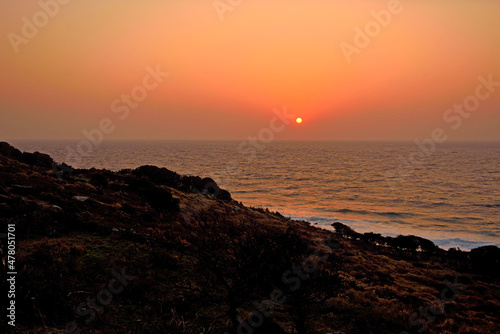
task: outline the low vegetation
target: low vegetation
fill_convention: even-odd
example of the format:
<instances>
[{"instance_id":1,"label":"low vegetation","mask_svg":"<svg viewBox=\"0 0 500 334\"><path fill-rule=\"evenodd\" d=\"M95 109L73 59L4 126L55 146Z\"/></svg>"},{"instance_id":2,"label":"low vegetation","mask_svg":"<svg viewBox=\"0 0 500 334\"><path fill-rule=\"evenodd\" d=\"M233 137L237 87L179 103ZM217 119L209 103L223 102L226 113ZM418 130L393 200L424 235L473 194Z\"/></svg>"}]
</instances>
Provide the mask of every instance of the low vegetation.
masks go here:
<instances>
[{"instance_id":1,"label":"low vegetation","mask_svg":"<svg viewBox=\"0 0 500 334\"><path fill-rule=\"evenodd\" d=\"M54 163L48 155L22 153L6 143L0 143L0 223L4 232L8 223L16 223L17 254L16 327L7 326L6 317L1 320L2 332L23 333L297 333L420 333L487 334L500 332L499 248L484 247L468 252L457 250L443 251L427 240L413 236L389 238L373 233L359 234L344 225L336 223L334 232L316 228L304 221L294 221L268 210L248 208L235 201L211 179L179 175L167 169L149 166L119 171L71 169ZM2 291L6 291L6 267L1 272ZM4 244L1 255L5 266L6 248Z\"/></svg>"}]
</instances>

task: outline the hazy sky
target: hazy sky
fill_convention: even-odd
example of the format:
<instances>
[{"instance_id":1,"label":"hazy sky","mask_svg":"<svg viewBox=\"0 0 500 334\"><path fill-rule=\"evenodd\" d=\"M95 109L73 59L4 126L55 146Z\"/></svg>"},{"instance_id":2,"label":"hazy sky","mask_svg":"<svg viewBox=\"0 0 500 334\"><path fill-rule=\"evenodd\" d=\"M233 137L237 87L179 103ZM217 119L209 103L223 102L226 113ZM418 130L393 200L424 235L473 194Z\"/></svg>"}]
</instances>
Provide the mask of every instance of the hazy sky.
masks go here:
<instances>
[{"instance_id":1,"label":"hazy sky","mask_svg":"<svg viewBox=\"0 0 500 334\"><path fill-rule=\"evenodd\" d=\"M442 128L451 139L500 140L500 2L495 0L419 0L383 1L261 0L243 1L159 0L137 1L111 0L44 0L40 1L2 0L0 17L0 139L83 139L82 131L99 128L100 120L107 119L105 139L244 139L258 134L274 118L273 109L287 107L288 112L303 118L303 124L290 123L283 131L274 134L276 139L361 139L429 139L434 128ZM156 82L147 72L158 67L169 75ZM446 111L455 104L463 104L465 99L472 111ZM133 91L142 101L129 100L129 107L120 99ZM478 77L498 83L484 87ZM367 29L369 36L362 36L358 33Z\"/></svg>"}]
</instances>

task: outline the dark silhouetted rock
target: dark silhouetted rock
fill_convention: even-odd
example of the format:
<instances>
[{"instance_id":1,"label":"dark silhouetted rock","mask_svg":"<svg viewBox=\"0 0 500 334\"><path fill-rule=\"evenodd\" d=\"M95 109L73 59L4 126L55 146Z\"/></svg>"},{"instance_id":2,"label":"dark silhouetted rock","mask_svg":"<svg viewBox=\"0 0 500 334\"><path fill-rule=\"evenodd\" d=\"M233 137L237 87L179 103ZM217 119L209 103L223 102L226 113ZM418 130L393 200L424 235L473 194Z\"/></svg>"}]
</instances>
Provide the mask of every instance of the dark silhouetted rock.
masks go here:
<instances>
[{"instance_id":1,"label":"dark silhouetted rock","mask_svg":"<svg viewBox=\"0 0 500 334\"><path fill-rule=\"evenodd\" d=\"M20 195L35 195L37 192L35 188L31 186L19 185L13 185L12 190L13 193Z\"/></svg>"},{"instance_id":2,"label":"dark silhouetted rock","mask_svg":"<svg viewBox=\"0 0 500 334\"><path fill-rule=\"evenodd\" d=\"M482 247L476 248L470 251L470 257L471 263L474 269L481 273L498 276L500 276L500 248L493 246L484 246Z\"/></svg>"},{"instance_id":3,"label":"dark silhouetted rock","mask_svg":"<svg viewBox=\"0 0 500 334\"><path fill-rule=\"evenodd\" d=\"M413 236L409 236L399 235L397 237L392 239L391 242L391 246L398 249L403 250L407 250L412 252L416 252L419 246L418 242Z\"/></svg>"},{"instance_id":4,"label":"dark silhouetted rock","mask_svg":"<svg viewBox=\"0 0 500 334\"><path fill-rule=\"evenodd\" d=\"M19 150L13 147L9 144L5 142L0 142L0 154L5 156L8 157L18 160L22 157L22 152Z\"/></svg>"},{"instance_id":5,"label":"dark silhouetted rock","mask_svg":"<svg viewBox=\"0 0 500 334\"><path fill-rule=\"evenodd\" d=\"M382 234L369 232L368 233L364 233L361 237L361 241L362 240L371 244L378 245L382 245L386 243L385 238L380 235Z\"/></svg>"},{"instance_id":6,"label":"dark silhouetted rock","mask_svg":"<svg viewBox=\"0 0 500 334\"><path fill-rule=\"evenodd\" d=\"M52 169L53 160L49 155L38 152L31 153L25 152L23 153L22 154L22 162L23 162L32 166L36 166L48 169Z\"/></svg>"},{"instance_id":7,"label":"dark silhouetted rock","mask_svg":"<svg viewBox=\"0 0 500 334\"><path fill-rule=\"evenodd\" d=\"M177 199L174 199L169 191L161 188L155 188L157 189L152 189L144 192L144 195L148 203L154 208L158 210L165 211L172 211L179 212L179 203Z\"/></svg>"},{"instance_id":8,"label":"dark silhouetted rock","mask_svg":"<svg viewBox=\"0 0 500 334\"><path fill-rule=\"evenodd\" d=\"M146 177L154 183L158 185L164 185L176 188L178 187L181 179L180 175L176 173L165 168L161 168L154 166L149 165L145 165L138 168L133 171L134 175L142 177Z\"/></svg>"},{"instance_id":9,"label":"dark silhouetted rock","mask_svg":"<svg viewBox=\"0 0 500 334\"><path fill-rule=\"evenodd\" d=\"M345 238L356 240L361 238L361 234L354 231L353 229L346 225L339 222L336 222L331 225L335 228L336 233Z\"/></svg>"}]
</instances>

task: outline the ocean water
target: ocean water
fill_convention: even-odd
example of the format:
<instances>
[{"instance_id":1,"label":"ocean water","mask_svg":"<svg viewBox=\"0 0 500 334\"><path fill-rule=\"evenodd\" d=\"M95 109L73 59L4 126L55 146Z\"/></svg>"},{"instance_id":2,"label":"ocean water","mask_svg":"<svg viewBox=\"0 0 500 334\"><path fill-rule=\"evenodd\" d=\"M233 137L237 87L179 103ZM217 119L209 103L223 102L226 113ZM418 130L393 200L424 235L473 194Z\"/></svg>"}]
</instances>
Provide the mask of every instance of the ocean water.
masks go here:
<instances>
[{"instance_id":1,"label":"ocean water","mask_svg":"<svg viewBox=\"0 0 500 334\"><path fill-rule=\"evenodd\" d=\"M179 173L213 178L222 187L230 191L234 199L248 206L265 207L293 218L306 220L330 230L333 222L342 222L361 232L373 231L385 235L412 234L430 239L443 248L457 247L467 250L484 245L500 245L500 143L448 143L426 146L421 150L415 143L389 142L273 142L255 147L247 142L230 141L210 142L178 141L139 141L135 142L115 141L103 142L84 157L67 153L77 148L77 142L57 141L14 141L10 143L23 150L48 153L58 162L67 162L75 167L93 167L117 170L149 164L167 168Z\"/></svg>"}]
</instances>

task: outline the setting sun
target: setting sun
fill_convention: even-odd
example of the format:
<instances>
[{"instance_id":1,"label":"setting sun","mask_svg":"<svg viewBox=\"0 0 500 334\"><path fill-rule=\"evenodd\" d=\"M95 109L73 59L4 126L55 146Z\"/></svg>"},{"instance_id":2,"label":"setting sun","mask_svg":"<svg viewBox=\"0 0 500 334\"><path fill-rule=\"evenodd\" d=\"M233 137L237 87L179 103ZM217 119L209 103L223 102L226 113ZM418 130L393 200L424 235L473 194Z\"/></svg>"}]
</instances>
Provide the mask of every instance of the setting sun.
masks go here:
<instances>
[{"instance_id":1,"label":"setting sun","mask_svg":"<svg viewBox=\"0 0 500 334\"><path fill-rule=\"evenodd\" d=\"M2 327L17 333L190 333L203 328L203 333L367 333L396 334L414 332L500 334L500 186L500 0L369 0L347 1L315 0L206 0L134 1L112 0L0 0L0 239L7 239L7 261L0 264L8 292L3 294Z\"/></svg>"}]
</instances>

